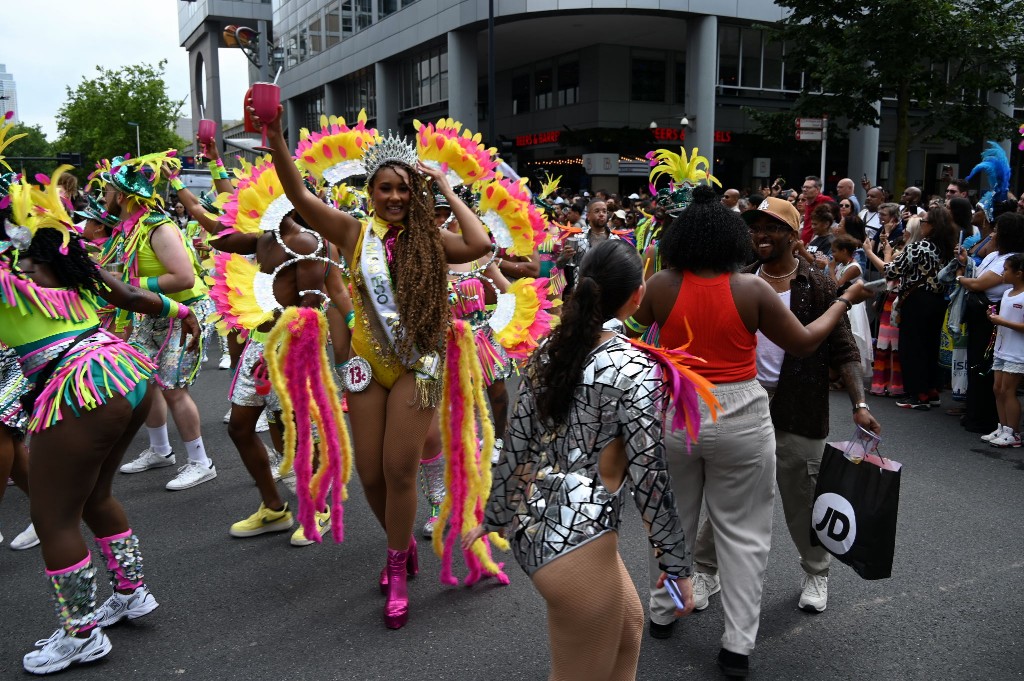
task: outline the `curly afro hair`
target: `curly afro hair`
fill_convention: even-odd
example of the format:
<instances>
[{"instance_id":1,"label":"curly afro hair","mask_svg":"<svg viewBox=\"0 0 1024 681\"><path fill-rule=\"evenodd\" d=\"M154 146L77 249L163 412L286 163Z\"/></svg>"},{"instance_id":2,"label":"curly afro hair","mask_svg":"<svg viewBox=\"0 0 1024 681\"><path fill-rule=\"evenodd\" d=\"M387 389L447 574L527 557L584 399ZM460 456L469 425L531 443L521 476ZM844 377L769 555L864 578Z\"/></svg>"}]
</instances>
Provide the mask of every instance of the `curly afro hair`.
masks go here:
<instances>
[{"instance_id":1,"label":"curly afro hair","mask_svg":"<svg viewBox=\"0 0 1024 681\"><path fill-rule=\"evenodd\" d=\"M738 213L723 206L711 187L702 185L693 189L692 202L671 224L664 232L659 244L660 255L666 266L674 269L687 271L710 270L717 273L735 272L753 259L750 231Z\"/></svg>"}]
</instances>

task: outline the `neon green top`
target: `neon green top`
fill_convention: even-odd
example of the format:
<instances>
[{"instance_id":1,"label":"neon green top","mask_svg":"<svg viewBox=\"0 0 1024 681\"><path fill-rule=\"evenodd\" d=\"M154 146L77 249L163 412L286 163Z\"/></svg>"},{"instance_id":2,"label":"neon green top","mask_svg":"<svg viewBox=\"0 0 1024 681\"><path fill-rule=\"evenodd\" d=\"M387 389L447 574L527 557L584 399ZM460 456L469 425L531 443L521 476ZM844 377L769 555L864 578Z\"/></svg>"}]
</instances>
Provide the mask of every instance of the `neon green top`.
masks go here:
<instances>
[{"instance_id":1,"label":"neon green top","mask_svg":"<svg viewBox=\"0 0 1024 681\"><path fill-rule=\"evenodd\" d=\"M195 250L185 241L185 237L173 222L165 218L157 220L152 214L141 221L137 228L145 231L138 243L137 257L138 275L140 279L160 276L168 271L155 254L151 244L152 232L161 225L167 225L179 239L189 257L193 270L196 275L193 287L174 293L165 293L166 296L179 303L187 302L207 294L208 288L200 274L202 270L197 261Z\"/></svg>"}]
</instances>

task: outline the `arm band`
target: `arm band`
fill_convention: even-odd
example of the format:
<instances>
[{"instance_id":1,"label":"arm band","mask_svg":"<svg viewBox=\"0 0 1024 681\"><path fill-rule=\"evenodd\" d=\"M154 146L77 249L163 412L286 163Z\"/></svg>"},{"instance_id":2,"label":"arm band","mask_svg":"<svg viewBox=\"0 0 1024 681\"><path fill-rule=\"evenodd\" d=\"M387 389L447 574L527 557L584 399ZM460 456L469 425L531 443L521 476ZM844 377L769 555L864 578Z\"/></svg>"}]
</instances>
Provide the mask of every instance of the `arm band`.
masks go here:
<instances>
[{"instance_id":1,"label":"arm band","mask_svg":"<svg viewBox=\"0 0 1024 681\"><path fill-rule=\"evenodd\" d=\"M158 283L158 277L147 277L139 280L139 287L156 293L163 293Z\"/></svg>"},{"instance_id":2,"label":"arm band","mask_svg":"<svg viewBox=\"0 0 1024 681\"><path fill-rule=\"evenodd\" d=\"M345 319L345 323L349 330L354 329L355 321L355 314L354 310L347 312Z\"/></svg>"},{"instance_id":3,"label":"arm band","mask_svg":"<svg viewBox=\"0 0 1024 681\"><path fill-rule=\"evenodd\" d=\"M207 165L213 179L228 179L228 174L224 168L222 160L218 158L214 161L210 161Z\"/></svg>"},{"instance_id":4,"label":"arm band","mask_svg":"<svg viewBox=\"0 0 1024 681\"><path fill-rule=\"evenodd\" d=\"M178 177L170 178L170 185L175 192L179 191L185 188L184 183Z\"/></svg>"},{"instance_id":5,"label":"arm band","mask_svg":"<svg viewBox=\"0 0 1024 681\"><path fill-rule=\"evenodd\" d=\"M190 308L186 305L179 303L177 312L176 317L179 319L184 319L188 317L190 312Z\"/></svg>"},{"instance_id":6,"label":"arm band","mask_svg":"<svg viewBox=\"0 0 1024 681\"><path fill-rule=\"evenodd\" d=\"M644 325L640 324L631 316L624 321L625 326L635 333L641 334L645 332L649 327L649 325Z\"/></svg>"}]
</instances>

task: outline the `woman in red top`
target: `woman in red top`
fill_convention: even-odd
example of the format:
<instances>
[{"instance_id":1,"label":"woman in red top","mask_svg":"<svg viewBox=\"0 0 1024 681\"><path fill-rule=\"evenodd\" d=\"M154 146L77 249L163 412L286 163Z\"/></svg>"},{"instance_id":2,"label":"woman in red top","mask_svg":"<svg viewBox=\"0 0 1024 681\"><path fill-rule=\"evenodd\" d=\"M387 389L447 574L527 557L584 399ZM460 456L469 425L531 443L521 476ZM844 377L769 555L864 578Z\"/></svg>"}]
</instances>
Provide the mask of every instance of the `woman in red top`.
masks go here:
<instances>
[{"instance_id":1,"label":"woman in red top","mask_svg":"<svg viewBox=\"0 0 1024 681\"><path fill-rule=\"evenodd\" d=\"M664 269L649 279L641 306L627 324L635 334L656 321L661 328L660 344L671 349L689 344L687 351L707 361L692 367L715 385L714 393L723 407L715 420L703 404L700 440L687 453L681 431L666 435L666 455L687 540L695 538L702 497L706 500L718 550L725 616L725 629L718 661L724 672L745 676L758 627L762 584L770 545L775 483L775 443L767 393L756 380L756 331L760 331L786 352L802 357L812 353L853 305L871 296L861 284L855 284L820 317L804 328L771 284L771 279L737 272L750 258L751 231L758 231L769 241L800 229L800 213L782 200L758 208L778 219L769 226L746 226L739 215L723 207L708 186L694 189L693 202L664 233L660 245ZM670 597L652 582L651 636L668 638L675 617Z\"/></svg>"}]
</instances>

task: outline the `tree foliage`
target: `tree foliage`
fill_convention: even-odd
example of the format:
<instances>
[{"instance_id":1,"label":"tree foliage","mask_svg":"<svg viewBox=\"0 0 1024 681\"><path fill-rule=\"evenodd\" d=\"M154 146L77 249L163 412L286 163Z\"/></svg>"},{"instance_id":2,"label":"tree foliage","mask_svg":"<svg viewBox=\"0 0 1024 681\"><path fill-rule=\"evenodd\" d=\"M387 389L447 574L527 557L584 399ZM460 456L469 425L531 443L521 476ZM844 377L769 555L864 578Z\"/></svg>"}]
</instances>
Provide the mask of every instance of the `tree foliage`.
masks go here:
<instances>
[{"instance_id":1,"label":"tree foliage","mask_svg":"<svg viewBox=\"0 0 1024 681\"><path fill-rule=\"evenodd\" d=\"M147 64L134 65L112 70L97 66L98 77L83 80L73 89L67 86L67 100L57 113L58 139L55 146L59 151L80 152L88 170L97 159L136 153L136 130L129 122L138 123L139 140L142 154L182 147L187 143L175 133L174 126L183 108L184 100L173 100L168 96L164 79L166 60L161 60L155 67Z\"/></svg>"},{"instance_id":2,"label":"tree foliage","mask_svg":"<svg viewBox=\"0 0 1024 681\"><path fill-rule=\"evenodd\" d=\"M54 156L53 144L47 140L39 125L29 126L19 123L11 130L10 137L24 133L26 136L16 140L5 150L4 154L8 163L16 172L23 173L28 177L33 177L38 173L50 173L56 164L52 161L39 161L19 160L28 157L50 157Z\"/></svg>"},{"instance_id":3,"label":"tree foliage","mask_svg":"<svg viewBox=\"0 0 1024 681\"><path fill-rule=\"evenodd\" d=\"M850 127L879 124L878 102L895 100L897 133L893 175L898 187L905 183L907 153L911 139L942 139L964 144L1010 138L1017 127L1011 118L993 106L991 99L1002 94L1017 102L1020 94L1013 69L1024 61L1024 36L1019 27L1020 16L1024 16L1024 0L862 0L858 2L823 3L818 0L777 0L777 4L790 12L784 20L767 28L772 39L786 41L786 63L804 69L812 86L801 93L795 106L797 113L845 118Z\"/></svg>"}]
</instances>

